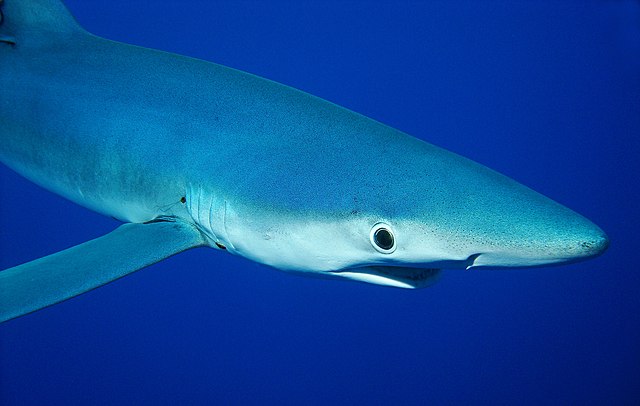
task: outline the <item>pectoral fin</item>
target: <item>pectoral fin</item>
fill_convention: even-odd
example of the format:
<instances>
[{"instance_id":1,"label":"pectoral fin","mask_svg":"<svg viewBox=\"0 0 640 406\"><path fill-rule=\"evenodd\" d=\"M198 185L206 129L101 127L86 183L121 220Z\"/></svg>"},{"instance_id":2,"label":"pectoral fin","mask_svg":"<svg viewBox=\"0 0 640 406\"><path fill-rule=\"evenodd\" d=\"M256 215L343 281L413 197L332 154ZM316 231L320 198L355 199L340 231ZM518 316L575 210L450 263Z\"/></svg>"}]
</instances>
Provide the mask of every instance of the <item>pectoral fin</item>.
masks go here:
<instances>
[{"instance_id":1,"label":"pectoral fin","mask_svg":"<svg viewBox=\"0 0 640 406\"><path fill-rule=\"evenodd\" d=\"M187 223L162 221L145 224L125 224L108 234L98 238L56 253L0 272L0 322L12 319L68 299L110 282L182 251L205 244L199 230Z\"/></svg>"}]
</instances>

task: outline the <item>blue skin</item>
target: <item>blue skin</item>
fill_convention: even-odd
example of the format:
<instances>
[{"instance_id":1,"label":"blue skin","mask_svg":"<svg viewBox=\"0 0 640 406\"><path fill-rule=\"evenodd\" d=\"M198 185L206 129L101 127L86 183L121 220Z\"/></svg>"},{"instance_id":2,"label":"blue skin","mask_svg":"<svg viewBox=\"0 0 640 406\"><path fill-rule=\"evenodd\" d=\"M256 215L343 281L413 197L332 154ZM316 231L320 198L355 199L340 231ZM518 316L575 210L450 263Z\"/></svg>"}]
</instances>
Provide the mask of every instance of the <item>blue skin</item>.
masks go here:
<instances>
[{"instance_id":1,"label":"blue skin","mask_svg":"<svg viewBox=\"0 0 640 406\"><path fill-rule=\"evenodd\" d=\"M326 101L269 80L212 63L101 39L81 29L58 0L4 1L5 22L0 28L0 107L1 161L32 181L83 206L126 222L143 223L159 218L194 225L208 246L225 248L232 252L281 269L340 276L388 285L399 279L403 288L427 285L410 281L424 269L481 266L531 266L571 262L595 256L604 251L609 243L603 231L580 215L518 183L483 166ZM380 252L369 232L380 221L394 234L394 252Z\"/></svg>"}]
</instances>

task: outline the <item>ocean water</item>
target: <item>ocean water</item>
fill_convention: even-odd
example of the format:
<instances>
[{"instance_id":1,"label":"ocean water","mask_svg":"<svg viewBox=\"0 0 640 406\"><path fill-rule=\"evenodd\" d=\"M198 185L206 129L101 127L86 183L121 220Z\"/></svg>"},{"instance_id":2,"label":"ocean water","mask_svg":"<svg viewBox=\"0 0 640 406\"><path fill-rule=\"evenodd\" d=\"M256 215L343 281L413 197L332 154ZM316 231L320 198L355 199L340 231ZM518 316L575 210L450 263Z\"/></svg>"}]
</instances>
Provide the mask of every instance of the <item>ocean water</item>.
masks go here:
<instances>
[{"instance_id":1,"label":"ocean water","mask_svg":"<svg viewBox=\"0 0 640 406\"><path fill-rule=\"evenodd\" d=\"M430 289L411 291L355 283L309 279L285 274L212 249L192 250L66 302L0 325L0 405L141 404L638 404L640 400L640 298L638 189L640 172L640 2L630 1L388 1L307 1L303 2L66 0L68 6L85 29L108 38L210 60L288 84L327 99L487 165L576 210L602 227L611 236L611 248L596 260L559 267L518 270L449 271ZM40 189L2 166L0 170L0 267L7 268L110 232L119 224Z\"/></svg>"}]
</instances>

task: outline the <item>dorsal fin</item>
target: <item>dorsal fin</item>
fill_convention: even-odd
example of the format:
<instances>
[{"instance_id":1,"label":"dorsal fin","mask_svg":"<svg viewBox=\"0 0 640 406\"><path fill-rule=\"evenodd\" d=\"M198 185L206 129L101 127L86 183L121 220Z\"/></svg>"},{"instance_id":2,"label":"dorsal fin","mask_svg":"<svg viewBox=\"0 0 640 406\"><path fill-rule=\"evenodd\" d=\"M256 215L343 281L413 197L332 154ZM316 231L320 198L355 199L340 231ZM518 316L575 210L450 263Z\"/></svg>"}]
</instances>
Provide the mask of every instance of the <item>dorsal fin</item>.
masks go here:
<instances>
[{"instance_id":1,"label":"dorsal fin","mask_svg":"<svg viewBox=\"0 0 640 406\"><path fill-rule=\"evenodd\" d=\"M0 39L4 42L13 42L19 45L37 45L63 39L77 33L84 32L83 30L60 0L0 0Z\"/></svg>"}]
</instances>

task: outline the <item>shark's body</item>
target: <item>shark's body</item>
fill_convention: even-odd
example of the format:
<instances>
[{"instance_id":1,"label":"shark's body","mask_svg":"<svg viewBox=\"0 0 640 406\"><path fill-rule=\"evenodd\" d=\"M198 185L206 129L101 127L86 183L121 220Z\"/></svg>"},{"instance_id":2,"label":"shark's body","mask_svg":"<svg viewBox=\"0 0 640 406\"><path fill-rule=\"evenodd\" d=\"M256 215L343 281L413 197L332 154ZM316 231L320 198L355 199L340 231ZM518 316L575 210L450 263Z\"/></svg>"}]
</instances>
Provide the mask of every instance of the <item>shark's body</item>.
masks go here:
<instances>
[{"instance_id":1,"label":"shark's body","mask_svg":"<svg viewBox=\"0 0 640 406\"><path fill-rule=\"evenodd\" d=\"M99 240L0 273L0 320L12 318L71 297L195 245L217 247L281 269L408 287L427 286L440 269L479 266L530 266L572 261L600 254L608 244L605 234L591 222L547 198L490 169L323 100L274 82L212 63L101 39L82 30L59 1L51 0L7 0L1 5L5 20L0 25L0 157L3 163L40 185L86 207L129 223Z\"/></svg>"}]
</instances>

